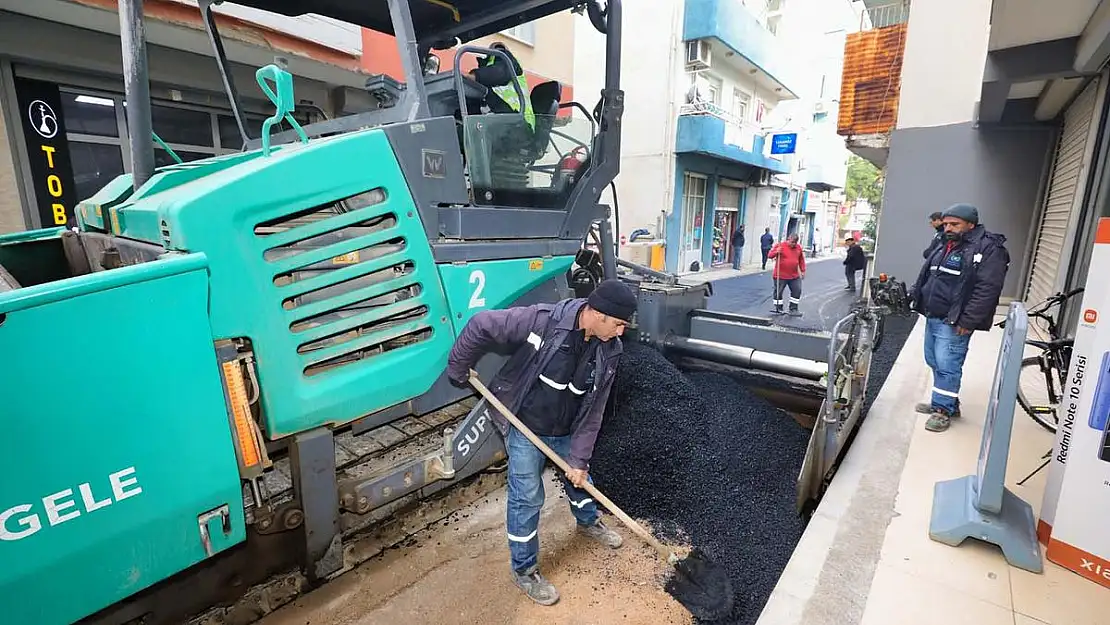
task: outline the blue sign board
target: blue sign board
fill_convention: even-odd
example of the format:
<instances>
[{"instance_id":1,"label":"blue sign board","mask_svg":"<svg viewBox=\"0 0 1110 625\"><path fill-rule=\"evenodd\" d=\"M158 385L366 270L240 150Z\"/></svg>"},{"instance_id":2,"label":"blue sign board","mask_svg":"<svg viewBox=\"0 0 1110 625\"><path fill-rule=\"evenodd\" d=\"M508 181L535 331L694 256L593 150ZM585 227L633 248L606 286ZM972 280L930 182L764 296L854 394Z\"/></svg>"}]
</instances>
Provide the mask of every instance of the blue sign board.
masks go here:
<instances>
[{"instance_id":1,"label":"blue sign board","mask_svg":"<svg viewBox=\"0 0 1110 625\"><path fill-rule=\"evenodd\" d=\"M797 138L797 133L785 133L783 134L776 134L772 135L771 155L791 154L795 153Z\"/></svg>"}]
</instances>

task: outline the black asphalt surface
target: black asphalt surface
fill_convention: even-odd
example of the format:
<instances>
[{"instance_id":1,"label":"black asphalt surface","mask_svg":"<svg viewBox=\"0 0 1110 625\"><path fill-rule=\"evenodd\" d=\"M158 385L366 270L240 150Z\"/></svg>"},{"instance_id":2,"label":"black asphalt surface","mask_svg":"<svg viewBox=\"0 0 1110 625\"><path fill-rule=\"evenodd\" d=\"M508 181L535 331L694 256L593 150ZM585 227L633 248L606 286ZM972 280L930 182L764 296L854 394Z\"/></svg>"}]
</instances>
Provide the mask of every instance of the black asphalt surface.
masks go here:
<instances>
[{"instance_id":1,"label":"black asphalt surface","mask_svg":"<svg viewBox=\"0 0 1110 625\"><path fill-rule=\"evenodd\" d=\"M811 432L725 373L683 372L658 352L638 344L626 343L609 411L595 447L590 471L600 490L632 516L646 520L661 537L694 546L727 571L736 595L732 613L715 623L754 625L803 533L805 523L795 512L796 480ZM885 339L875 354L868 387L871 400L877 395L913 326L914 317L887 317ZM832 259L810 268L810 282L820 284L809 308L825 318L834 324L841 305L846 311L850 296L834 291L844 286L831 279L843 266ZM760 275L722 281L726 288L717 290L724 302L749 302L739 312L755 313L768 294L759 290Z\"/></svg>"},{"instance_id":2,"label":"black asphalt surface","mask_svg":"<svg viewBox=\"0 0 1110 625\"><path fill-rule=\"evenodd\" d=\"M857 273L857 294L844 290L847 284L842 259L838 257L811 263L802 284L802 293L800 307L802 317L777 316L774 321L777 325L808 331L821 330L830 331L837 320L847 315L851 305L861 291L861 272ZM709 302L709 308L713 310L762 317L771 317L774 284L770 261L767 270L760 273L714 281L712 285L714 293ZM784 294L784 302L788 302L789 294L789 289Z\"/></svg>"}]
</instances>

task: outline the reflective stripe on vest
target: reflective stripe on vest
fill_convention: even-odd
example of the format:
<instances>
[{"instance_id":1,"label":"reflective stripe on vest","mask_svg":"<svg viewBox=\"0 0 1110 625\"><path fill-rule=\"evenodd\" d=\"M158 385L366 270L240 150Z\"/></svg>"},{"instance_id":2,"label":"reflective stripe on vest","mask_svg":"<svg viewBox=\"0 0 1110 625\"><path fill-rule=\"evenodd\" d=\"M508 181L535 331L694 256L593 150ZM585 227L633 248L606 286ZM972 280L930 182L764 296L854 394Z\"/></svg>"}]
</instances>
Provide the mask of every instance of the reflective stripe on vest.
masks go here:
<instances>
[{"instance_id":1,"label":"reflective stripe on vest","mask_svg":"<svg viewBox=\"0 0 1110 625\"><path fill-rule=\"evenodd\" d=\"M511 81L509 84L498 86L492 88L493 93L503 100L514 112L520 112L520 99ZM535 116L529 97L524 97L524 110L523 114L526 121L533 131L535 128ZM522 94L528 94L528 88L526 78L522 75L516 77L516 81L520 88ZM492 66L496 58L491 56L487 62L487 66Z\"/></svg>"}]
</instances>

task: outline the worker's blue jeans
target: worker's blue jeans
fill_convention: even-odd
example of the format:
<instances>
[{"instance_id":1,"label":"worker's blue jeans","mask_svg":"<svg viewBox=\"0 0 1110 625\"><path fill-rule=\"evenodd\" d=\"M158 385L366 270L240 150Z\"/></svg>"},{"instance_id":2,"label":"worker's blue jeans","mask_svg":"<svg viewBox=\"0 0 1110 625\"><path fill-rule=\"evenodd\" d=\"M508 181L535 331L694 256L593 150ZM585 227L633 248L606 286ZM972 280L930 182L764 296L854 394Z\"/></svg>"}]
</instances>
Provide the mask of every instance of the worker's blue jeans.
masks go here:
<instances>
[{"instance_id":1,"label":"worker's blue jeans","mask_svg":"<svg viewBox=\"0 0 1110 625\"><path fill-rule=\"evenodd\" d=\"M547 458L526 437L511 426L506 439L506 448L509 456L508 469L507 533L513 570L524 574L537 564L539 549L538 524L545 497L543 472ZM585 491L575 488L567 481L564 473L556 469L566 491L571 511L579 525L593 525L599 518L596 502ZM565 458L569 452L571 439L570 435L561 437L538 437L559 456Z\"/></svg>"},{"instance_id":2,"label":"worker's blue jeans","mask_svg":"<svg viewBox=\"0 0 1110 625\"><path fill-rule=\"evenodd\" d=\"M954 327L941 318L929 317L926 321L924 348L925 359L933 374L933 384L931 402L932 408L946 410L950 416L959 409L959 393L964 362L967 356L971 334L960 336Z\"/></svg>"}]
</instances>

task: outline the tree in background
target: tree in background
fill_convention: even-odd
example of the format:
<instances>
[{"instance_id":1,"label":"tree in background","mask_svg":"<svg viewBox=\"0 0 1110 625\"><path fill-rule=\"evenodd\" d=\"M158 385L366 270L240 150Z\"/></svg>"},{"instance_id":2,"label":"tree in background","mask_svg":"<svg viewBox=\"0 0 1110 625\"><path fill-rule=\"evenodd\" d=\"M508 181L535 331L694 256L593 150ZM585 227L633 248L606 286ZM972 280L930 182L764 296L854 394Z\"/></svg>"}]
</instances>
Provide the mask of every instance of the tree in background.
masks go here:
<instances>
[{"instance_id":1,"label":"tree in background","mask_svg":"<svg viewBox=\"0 0 1110 625\"><path fill-rule=\"evenodd\" d=\"M848 164L845 194L848 201L853 202L861 198L867 200L876 212L880 209L882 200L883 184L882 172L868 161L857 156L851 154Z\"/></svg>"},{"instance_id":2,"label":"tree in background","mask_svg":"<svg viewBox=\"0 0 1110 625\"><path fill-rule=\"evenodd\" d=\"M872 209L872 213L862 230L862 234L873 242L876 238L877 222L881 208L883 189L883 181L882 171L865 159L852 155L849 159L845 192L846 200L853 203L861 199L867 201ZM865 248L870 247L874 243L869 243Z\"/></svg>"}]
</instances>

